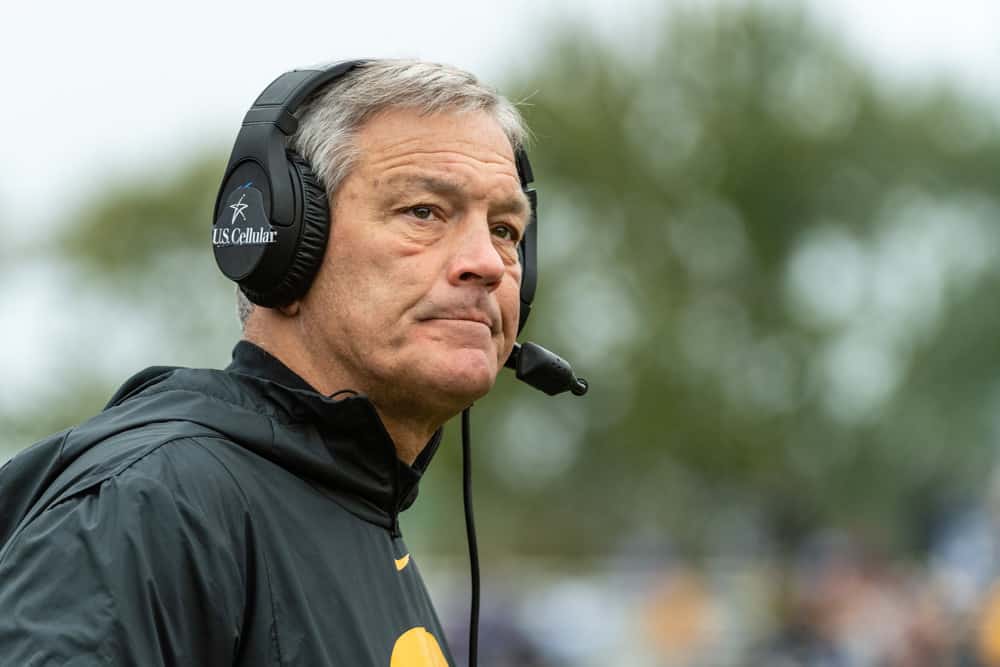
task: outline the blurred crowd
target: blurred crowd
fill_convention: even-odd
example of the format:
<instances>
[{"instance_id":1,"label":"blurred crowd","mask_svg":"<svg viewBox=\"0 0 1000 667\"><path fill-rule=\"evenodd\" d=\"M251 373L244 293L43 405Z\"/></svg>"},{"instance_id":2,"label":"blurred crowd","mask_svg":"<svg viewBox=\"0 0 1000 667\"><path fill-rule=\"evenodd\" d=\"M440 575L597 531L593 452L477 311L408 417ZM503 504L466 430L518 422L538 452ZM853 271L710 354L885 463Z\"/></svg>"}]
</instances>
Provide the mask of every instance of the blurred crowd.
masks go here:
<instances>
[{"instance_id":1,"label":"blurred crowd","mask_svg":"<svg viewBox=\"0 0 1000 667\"><path fill-rule=\"evenodd\" d=\"M699 667L1000 667L1000 573L997 564L994 523L985 511L971 510L952 513L935 531L923 563L892 561L856 538L837 533L816 535L790 558L722 556L692 564L661 550L658 558L646 548L617 555L596 572L566 575L568 564L520 562L485 578L480 638L480 663L492 667L636 666ZM464 571L457 567L446 577L431 577L458 664L466 664L468 603Z\"/></svg>"}]
</instances>

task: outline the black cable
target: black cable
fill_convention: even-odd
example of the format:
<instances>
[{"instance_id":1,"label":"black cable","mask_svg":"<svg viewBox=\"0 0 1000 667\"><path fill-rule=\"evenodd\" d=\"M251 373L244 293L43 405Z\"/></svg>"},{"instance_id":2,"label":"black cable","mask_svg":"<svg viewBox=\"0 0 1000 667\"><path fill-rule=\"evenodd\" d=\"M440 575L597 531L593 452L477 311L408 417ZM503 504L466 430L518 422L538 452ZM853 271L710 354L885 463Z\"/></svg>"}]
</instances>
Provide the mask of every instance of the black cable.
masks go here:
<instances>
[{"instance_id":1,"label":"black cable","mask_svg":"<svg viewBox=\"0 0 1000 667\"><path fill-rule=\"evenodd\" d=\"M515 369L518 378L551 395L569 391L578 396L586 395L589 384L582 378L577 378L568 363L560 357L536 344L528 342L523 344L515 344L511 354L504 364L508 367ZM472 464L471 459L470 406L462 411L463 493L471 575L471 602L469 636L469 652L468 667L477 667L480 591L480 575L472 503L471 486Z\"/></svg>"},{"instance_id":2,"label":"black cable","mask_svg":"<svg viewBox=\"0 0 1000 667\"><path fill-rule=\"evenodd\" d=\"M480 578L477 546L472 505L471 486L471 477L472 467L471 460L470 407L462 411L463 486L463 493L471 574L471 586L472 596L470 616L469 639L469 654L468 667L476 667L477 663L480 590Z\"/></svg>"}]
</instances>

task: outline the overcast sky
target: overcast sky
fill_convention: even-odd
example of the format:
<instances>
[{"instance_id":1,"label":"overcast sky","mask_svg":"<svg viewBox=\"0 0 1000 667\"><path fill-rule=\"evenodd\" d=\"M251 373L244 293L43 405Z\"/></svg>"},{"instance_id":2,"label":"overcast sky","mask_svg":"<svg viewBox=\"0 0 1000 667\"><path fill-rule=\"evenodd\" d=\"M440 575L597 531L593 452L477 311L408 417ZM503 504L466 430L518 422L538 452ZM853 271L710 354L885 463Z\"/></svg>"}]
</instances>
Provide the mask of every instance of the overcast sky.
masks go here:
<instances>
[{"instance_id":1,"label":"overcast sky","mask_svg":"<svg viewBox=\"0 0 1000 667\"><path fill-rule=\"evenodd\" d=\"M527 66L544 27L567 16L589 20L624 48L635 48L641 41L630 38L660 4L654 0L507 1L501 4L448 0L413 2L288 2L176 0L166 3L99 0L89 3L10 3L0 14L0 71L5 90L0 108L4 158L0 164L0 231L36 238L95 187L135 172L149 172L182 158L207 140L230 142L249 103L270 79L290 67L366 55L412 56L451 62L494 80L511 64ZM1000 23L1000 3L995 0L951 0L945 3L916 0L814 0L814 11L837 27L849 43L872 58L885 71L903 77L939 72L1000 98L1000 42L994 34Z\"/></svg>"}]
</instances>

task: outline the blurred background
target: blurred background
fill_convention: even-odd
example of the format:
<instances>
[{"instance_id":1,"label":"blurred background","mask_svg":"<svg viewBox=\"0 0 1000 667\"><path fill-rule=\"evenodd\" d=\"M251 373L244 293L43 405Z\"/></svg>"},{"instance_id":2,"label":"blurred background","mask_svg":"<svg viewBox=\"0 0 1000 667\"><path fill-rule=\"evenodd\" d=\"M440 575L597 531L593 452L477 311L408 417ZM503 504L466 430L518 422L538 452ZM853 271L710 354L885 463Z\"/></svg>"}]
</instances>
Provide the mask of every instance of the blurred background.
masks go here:
<instances>
[{"instance_id":1,"label":"blurred background","mask_svg":"<svg viewBox=\"0 0 1000 667\"><path fill-rule=\"evenodd\" d=\"M263 3L84 4L59 10L40 2L4 9L0 35L4 133L0 185L0 462L45 435L93 415L128 374L151 364L225 366L239 333L232 286L216 271L206 238L215 191L243 113L263 86L289 68L365 55L421 57L465 66L519 102L537 137L531 153L541 197L539 297L526 336L567 357L593 387L587 398L547 398L506 375L473 412L476 508L484 582L481 664L495 666L981 666L1000 665L1000 501L1000 132L1000 5L987 0L954 0L945 4L837 2L514 2L479 6L454 0L393 7L303 3L281 8ZM402 527L448 627L455 656L464 665L469 595L457 426L453 426Z\"/></svg>"}]
</instances>

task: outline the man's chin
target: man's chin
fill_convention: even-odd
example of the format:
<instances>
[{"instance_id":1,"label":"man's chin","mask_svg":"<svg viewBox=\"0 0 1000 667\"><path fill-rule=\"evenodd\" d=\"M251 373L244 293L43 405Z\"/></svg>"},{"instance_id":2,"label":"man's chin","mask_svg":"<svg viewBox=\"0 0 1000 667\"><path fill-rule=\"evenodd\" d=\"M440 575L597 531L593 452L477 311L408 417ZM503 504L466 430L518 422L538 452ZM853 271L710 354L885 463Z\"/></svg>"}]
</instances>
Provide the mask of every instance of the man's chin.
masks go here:
<instances>
[{"instance_id":1,"label":"man's chin","mask_svg":"<svg viewBox=\"0 0 1000 667\"><path fill-rule=\"evenodd\" d=\"M476 349L461 349L441 357L422 369L428 390L438 393L446 400L450 400L463 406L486 395L494 385L498 371L495 353Z\"/></svg>"}]
</instances>

